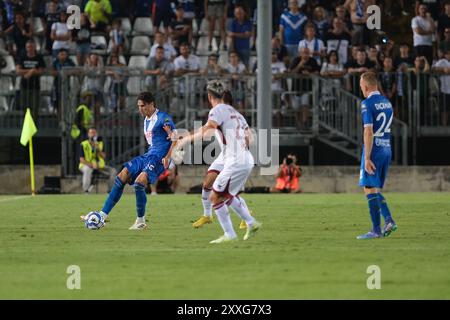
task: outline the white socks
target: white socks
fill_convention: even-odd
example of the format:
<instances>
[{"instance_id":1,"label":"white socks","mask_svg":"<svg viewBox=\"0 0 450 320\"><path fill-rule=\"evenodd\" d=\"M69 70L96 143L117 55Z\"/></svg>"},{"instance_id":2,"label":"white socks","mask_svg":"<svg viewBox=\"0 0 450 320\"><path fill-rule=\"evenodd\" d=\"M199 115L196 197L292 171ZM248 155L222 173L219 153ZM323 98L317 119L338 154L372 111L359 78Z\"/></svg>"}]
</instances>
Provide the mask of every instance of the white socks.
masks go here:
<instances>
[{"instance_id":1,"label":"white socks","mask_svg":"<svg viewBox=\"0 0 450 320\"><path fill-rule=\"evenodd\" d=\"M223 202L214 206L214 208L220 224L225 234L231 238L236 238L237 236L232 225L232 222L230 218L227 205Z\"/></svg>"},{"instance_id":2,"label":"white socks","mask_svg":"<svg viewBox=\"0 0 450 320\"><path fill-rule=\"evenodd\" d=\"M143 217L137 217L136 222L137 223L145 223L145 216Z\"/></svg>"},{"instance_id":3,"label":"white socks","mask_svg":"<svg viewBox=\"0 0 450 320\"><path fill-rule=\"evenodd\" d=\"M251 215L244 199L240 197L235 196L227 202L227 205L231 207L241 218L241 219L245 221L248 226L252 225L253 224L255 220Z\"/></svg>"},{"instance_id":4,"label":"white socks","mask_svg":"<svg viewBox=\"0 0 450 320\"><path fill-rule=\"evenodd\" d=\"M209 199L209 198L211 191L203 188L202 191L202 202L204 210L204 216L211 217L212 215L212 205L210 200Z\"/></svg>"}]
</instances>

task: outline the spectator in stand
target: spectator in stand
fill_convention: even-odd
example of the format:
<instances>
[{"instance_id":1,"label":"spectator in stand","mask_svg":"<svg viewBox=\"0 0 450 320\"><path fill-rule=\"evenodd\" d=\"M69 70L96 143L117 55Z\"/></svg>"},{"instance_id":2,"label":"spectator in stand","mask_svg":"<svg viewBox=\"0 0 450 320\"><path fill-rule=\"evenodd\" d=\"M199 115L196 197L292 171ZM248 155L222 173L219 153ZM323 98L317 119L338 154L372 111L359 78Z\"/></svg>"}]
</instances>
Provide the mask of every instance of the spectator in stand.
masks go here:
<instances>
[{"instance_id":1,"label":"spectator in stand","mask_svg":"<svg viewBox=\"0 0 450 320\"><path fill-rule=\"evenodd\" d=\"M341 5L336 7L335 12L336 18L339 18L343 23L343 30L351 36L352 36L353 32L353 25L347 10L345 6Z\"/></svg>"},{"instance_id":2,"label":"spectator in stand","mask_svg":"<svg viewBox=\"0 0 450 320\"><path fill-rule=\"evenodd\" d=\"M71 40L71 32L68 28L66 23L67 19L67 13L64 11L60 11L60 18L59 22L54 23L51 27L51 40L53 41L52 48L52 58L56 59L60 49L65 49L69 50L70 46L69 44Z\"/></svg>"},{"instance_id":3,"label":"spectator in stand","mask_svg":"<svg viewBox=\"0 0 450 320\"><path fill-rule=\"evenodd\" d=\"M293 84L293 91L297 91L297 95L293 96L292 106L295 113L296 123L299 130L306 130L309 116L310 115L309 108L311 104L310 98L312 93L312 80L308 77L298 79L294 79ZM319 73L320 69L319 65L317 63L316 59L312 58L309 50L306 46L299 49L299 56L292 61L289 70L292 74L298 74L306 76Z\"/></svg>"},{"instance_id":4,"label":"spectator in stand","mask_svg":"<svg viewBox=\"0 0 450 320\"><path fill-rule=\"evenodd\" d=\"M292 59L298 56L298 46L299 42L303 39L304 27L308 20L306 16L300 12L299 7L297 0L289 0L289 11L286 11L281 15L279 29L281 44L285 45L288 51L289 57Z\"/></svg>"},{"instance_id":5,"label":"spectator in stand","mask_svg":"<svg viewBox=\"0 0 450 320\"><path fill-rule=\"evenodd\" d=\"M129 15L123 11L127 11L131 12L131 16L132 20L137 17L149 17L151 16L152 8L151 9L152 4L153 4L151 0L132 0L134 1L124 0L126 1L122 1L127 3L124 7L125 10L117 10L119 13L119 17L125 17ZM113 7L114 9L114 4Z\"/></svg>"},{"instance_id":6,"label":"spectator in stand","mask_svg":"<svg viewBox=\"0 0 450 320\"><path fill-rule=\"evenodd\" d=\"M337 51L338 53L340 63L345 65L348 60L348 52L351 41L351 37L349 33L345 31L345 25L341 18L335 17L333 20L333 28L325 35L325 39L328 55L332 51Z\"/></svg>"},{"instance_id":7,"label":"spectator in stand","mask_svg":"<svg viewBox=\"0 0 450 320\"><path fill-rule=\"evenodd\" d=\"M229 61L224 70L226 73L231 74L231 88L233 92L235 103L235 107L240 113L244 112L245 108L245 81L242 76L248 74L246 66L241 62L237 53L233 51L229 53Z\"/></svg>"},{"instance_id":8,"label":"spectator in stand","mask_svg":"<svg viewBox=\"0 0 450 320\"><path fill-rule=\"evenodd\" d=\"M313 16L313 23L317 31L317 36L318 38L323 40L325 39L325 35L328 31L330 27L330 23L326 17L326 12L324 8L319 6L314 9Z\"/></svg>"},{"instance_id":9,"label":"spectator in stand","mask_svg":"<svg viewBox=\"0 0 450 320\"><path fill-rule=\"evenodd\" d=\"M127 73L125 69L126 65L121 63L119 60L119 54L113 53L110 57L110 62L109 66L115 68L105 72L106 75L110 76L111 84L109 90L110 106L110 110L116 112L120 110L124 110L126 105L126 97L128 96L127 85L128 78Z\"/></svg>"},{"instance_id":10,"label":"spectator in stand","mask_svg":"<svg viewBox=\"0 0 450 320\"><path fill-rule=\"evenodd\" d=\"M179 5L183 6L184 10L184 18L188 20L192 23L192 21L195 17L195 0L178 0L178 5Z\"/></svg>"},{"instance_id":11,"label":"spectator in stand","mask_svg":"<svg viewBox=\"0 0 450 320\"><path fill-rule=\"evenodd\" d=\"M5 34L11 38L8 44L10 54L14 56L19 57L25 55L26 51L26 46L27 42L32 38L33 30L31 25L25 22L25 15L21 12L17 12L14 16L14 23L10 27L5 30ZM15 43L15 48L13 47Z\"/></svg>"},{"instance_id":12,"label":"spectator in stand","mask_svg":"<svg viewBox=\"0 0 450 320\"><path fill-rule=\"evenodd\" d=\"M380 59L380 54L381 54L375 46L370 46L372 47L369 47L368 55L368 60L373 63L375 71L381 71L383 68L382 63L382 59Z\"/></svg>"},{"instance_id":13,"label":"spectator in stand","mask_svg":"<svg viewBox=\"0 0 450 320\"><path fill-rule=\"evenodd\" d=\"M61 99L61 91L60 93L61 79L59 73L63 68L68 67L74 67L75 65L73 61L69 58L68 53L68 49L62 48L58 51L57 58L53 62L52 69L52 73L55 78L54 84L52 90L52 102L53 106L57 111L59 115Z\"/></svg>"},{"instance_id":14,"label":"spectator in stand","mask_svg":"<svg viewBox=\"0 0 450 320\"><path fill-rule=\"evenodd\" d=\"M445 31L446 29L450 29L450 1L447 1L445 4L443 13L439 18L437 22L438 24L437 31L438 29L438 41L442 40L445 36Z\"/></svg>"},{"instance_id":15,"label":"spectator in stand","mask_svg":"<svg viewBox=\"0 0 450 320\"><path fill-rule=\"evenodd\" d=\"M23 1L13 0L2 0L5 12L6 20L6 26L7 28L14 24L15 22L15 14L18 12L22 12L26 11L24 6Z\"/></svg>"},{"instance_id":16,"label":"spectator in stand","mask_svg":"<svg viewBox=\"0 0 450 320\"><path fill-rule=\"evenodd\" d=\"M201 74L207 76L214 76L221 75L223 71L221 67L218 63L218 58L219 58L217 54L213 53L208 57L207 66L206 65L205 69L201 70Z\"/></svg>"},{"instance_id":17,"label":"spectator in stand","mask_svg":"<svg viewBox=\"0 0 450 320\"><path fill-rule=\"evenodd\" d=\"M415 10L416 14L418 14L420 10L420 5L424 4L427 5L428 11L430 14L433 20L437 20L442 12L441 11L441 4L442 0L416 0L415 3Z\"/></svg>"},{"instance_id":18,"label":"spectator in stand","mask_svg":"<svg viewBox=\"0 0 450 320\"><path fill-rule=\"evenodd\" d=\"M406 64L406 67L409 68L413 67L414 63L414 60L410 53L410 49L407 43L401 43L399 49L399 56L394 59L394 65L395 69L398 69L402 64Z\"/></svg>"},{"instance_id":19,"label":"spectator in stand","mask_svg":"<svg viewBox=\"0 0 450 320\"><path fill-rule=\"evenodd\" d=\"M417 56L414 61L414 67L410 69L409 78L411 79L412 93L414 97L419 97L419 102L415 99L411 102L418 108L417 106L420 106L420 111L419 109L420 117L419 122L423 125L429 117L429 109L426 109L429 105L427 100L429 95L430 64L425 56Z\"/></svg>"},{"instance_id":20,"label":"spectator in stand","mask_svg":"<svg viewBox=\"0 0 450 320\"><path fill-rule=\"evenodd\" d=\"M172 61L174 60L177 55L177 53L174 47L167 41L166 36L166 35L158 31L155 35L155 40L154 44L151 48L149 57L155 57L156 53L156 48L160 46L164 48L164 55L167 60Z\"/></svg>"},{"instance_id":21,"label":"spectator in stand","mask_svg":"<svg viewBox=\"0 0 450 320\"><path fill-rule=\"evenodd\" d=\"M85 71L87 74L84 78L81 90L81 94L87 94L94 100L89 104L93 106L94 112L95 125L97 125L100 118L100 109L104 102L103 96L104 82L104 77L102 77L102 71L103 63L102 58L95 53L91 53L85 64Z\"/></svg>"},{"instance_id":22,"label":"spectator in stand","mask_svg":"<svg viewBox=\"0 0 450 320\"><path fill-rule=\"evenodd\" d=\"M435 31L435 24L433 20L428 12L427 5L421 4L418 8L418 15L412 19L411 25L413 32L414 48L416 56L425 56L429 64L431 64L433 60L433 35Z\"/></svg>"},{"instance_id":23,"label":"spectator in stand","mask_svg":"<svg viewBox=\"0 0 450 320\"><path fill-rule=\"evenodd\" d=\"M375 4L375 0L346 0L349 4L350 11L351 15L351 20L353 27L354 32L353 33L352 41L352 45L369 45L369 31L366 24L368 15L367 14L367 7Z\"/></svg>"},{"instance_id":24,"label":"spectator in stand","mask_svg":"<svg viewBox=\"0 0 450 320\"><path fill-rule=\"evenodd\" d=\"M345 74L345 70L343 64L339 62L339 58L338 54L336 50L333 50L328 53L327 58L327 59L322 65L320 73L321 76L330 78L334 78L334 83L338 86L340 86L342 81L341 80L342 78ZM327 93L331 91L326 90Z\"/></svg>"},{"instance_id":25,"label":"spectator in stand","mask_svg":"<svg viewBox=\"0 0 450 320\"><path fill-rule=\"evenodd\" d=\"M302 174L302 170L300 168L297 164L297 160L296 155L290 154L284 158L282 163L276 176L276 187L272 188L271 192L276 193L282 192L287 193L300 193L301 191L300 187L299 180Z\"/></svg>"},{"instance_id":26,"label":"spectator in stand","mask_svg":"<svg viewBox=\"0 0 450 320\"><path fill-rule=\"evenodd\" d=\"M172 44L179 54L179 47L181 43L192 43L192 38L193 36L191 22L184 18L184 7L179 5L176 10L175 18L171 21L169 29L171 37Z\"/></svg>"},{"instance_id":27,"label":"spectator in stand","mask_svg":"<svg viewBox=\"0 0 450 320\"><path fill-rule=\"evenodd\" d=\"M444 39L440 41L439 48L439 57L441 60L444 56L444 53L450 50L450 27L449 27L445 29L444 34L445 35Z\"/></svg>"},{"instance_id":28,"label":"spectator in stand","mask_svg":"<svg viewBox=\"0 0 450 320\"><path fill-rule=\"evenodd\" d=\"M99 32L108 33L109 29L110 17L111 17L112 9L111 4L109 0L89 0L85 6L84 11L87 15L89 19L91 26L91 30Z\"/></svg>"},{"instance_id":29,"label":"spectator in stand","mask_svg":"<svg viewBox=\"0 0 450 320\"><path fill-rule=\"evenodd\" d=\"M157 32L161 30L159 28L161 24L162 23L165 29L165 33L168 34L169 28L169 27L173 14L171 6L171 0L156 0L153 2L152 11L152 19L155 32Z\"/></svg>"},{"instance_id":30,"label":"spectator in stand","mask_svg":"<svg viewBox=\"0 0 450 320\"><path fill-rule=\"evenodd\" d=\"M40 106L40 77L43 73L46 67L43 57L36 52L36 46L33 40L28 40L26 44L25 54L18 58L16 68L16 75L21 76L20 89L19 109L24 110L30 108L34 119L38 118Z\"/></svg>"},{"instance_id":31,"label":"spectator in stand","mask_svg":"<svg viewBox=\"0 0 450 320\"><path fill-rule=\"evenodd\" d=\"M119 19L115 19L112 24L112 29L110 33L110 38L112 42L112 46L111 50L112 54L117 55L123 55L125 47L125 35L123 30L122 29L122 21Z\"/></svg>"},{"instance_id":32,"label":"spectator in stand","mask_svg":"<svg viewBox=\"0 0 450 320\"><path fill-rule=\"evenodd\" d=\"M440 97L441 125L447 127L450 113L450 49L447 49L444 54L444 58L438 61L433 68L434 71L442 74L440 77Z\"/></svg>"},{"instance_id":33,"label":"spectator in stand","mask_svg":"<svg viewBox=\"0 0 450 320\"><path fill-rule=\"evenodd\" d=\"M397 91L397 76L394 68L393 61L391 57L385 57L383 61L383 69L378 74L379 86L381 93L386 96L394 105Z\"/></svg>"},{"instance_id":34,"label":"spectator in stand","mask_svg":"<svg viewBox=\"0 0 450 320\"><path fill-rule=\"evenodd\" d=\"M298 49L305 47L307 47L308 48L311 55L311 57L315 59L320 66L321 63L321 59L326 53L326 49L322 40L317 38L315 34L316 32L315 28L313 24L307 24L305 28L305 38L299 42Z\"/></svg>"},{"instance_id":35,"label":"spectator in stand","mask_svg":"<svg viewBox=\"0 0 450 320\"><path fill-rule=\"evenodd\" d=\"M281 41L279 37L275 36L272 39L272 52L276 52L277 56L277 60L285 63L285 65L289 65L290 62L289 57L286 46L281 44Z\"/></svg>"},{"instance_id":36,"label":"spectator in stand","mask_svg":"<svg viewBox=\"0 0 450 320\"><path fill-rule=\"evenodd\" d=\"M72 29L72 38L76 43L76 56L77 62L79 66L83 66L85 63L91 51L91 44L90 40L91 32L90 24L85 14L81 14L80 19L80 29Z\"/></svg>"},{"instance_id":37,"label":"spectator in stand","mask_svg":"<svg viewBox=\"0 0 450 320\"><path fill-rule=\"evenodd\" d=\"M163 88L167 86L168 80L171 75L173 71L173 66L171 62L165 57L165 51L162 46L158 46L154 57L149 57L146 67L143 73L148 76L145 81L146 85L150 91L154 91Z\"/></svg>"},{"instance_id":38,"label":"spectator in stand","mask_svg":"<svg viewBox=\"0 0 450 320\"><path fill-rule=\"evenodd\" d=\"M190 53L190 49L188 44L185 43L180 45L180 55L174 60L175 76L181 76L188 73L198 73L200 70L200 61L198 57Z\"/></svg>"},{"instance_id":39,"label":"spectator in stand","mask_svg":"<svg viewBox=\"0 0 450 320\"><path fill-rule=\"evenodd\" d=\"M356 60L348 62L345 67L350 77L350 81L349 86L352 91L356 96L361 97L362 95L359 88L360 75L365 72L370 71L374 71L375 66L372 62L367 59L367 55L364 49L360 47L357 53Z\"/></svg>"},{"instance_id":40,"label":"spectator in stand","mask_svg":"<svg viewBox=\"0 0 450 320\"><path fill-rule=\"evenodd\" d=\"M277 51L272 51L271 69L272 79L271 89L272 93L272 97L273 113L275 117L274 126L277 127L281 127L282 123L282 117L286 112L286 106L285 95L282 93L287 90L287 86L286 81L283 77L287 70L285 63L278 59Z\"/></svg>"},{"instance_id":41,"label":"spectator in stand","mask_svg":"<svg viewBox=\"0 0 450 320\"><path fill-rule=\"evenodd\" d=\"M43 21L45 40L45 47L48 53L52 52L53 41L51 38L51 28L54 23L58 23L60 20L60 15L58 11L57 10L57 5L56 1L51 1L47 3L46 8L45 15L45 19L42 19Z\"/></svg>"},{"instance_id":42,"label":"spectator in stand","mask_svg":"<svg viewBox=\"0 0 450 320\"><path fill-rule=\"evenodd\" d=\"M246 67L248 67L250 55L250 39L253 34L253 26L251 22L247 17L244 8L240 6L236 6L235 11L235 18L232 22L229 30L228 35L230 38L230 50L235 51L238 55L240 59Z\"/></svg>"},{"instance_id":43,"label":"spectator in stand","mask_svg":"<svg viewBox=\"0 0 450 320\"><path fill-rule=\"evenodd\" d=\"M224 50L228 50L226 43L226 31L225 26L227 10L227 0L205 0L204 4L205 10L205 17L209 23L208 38L209 36L209 46L208 50L211 51L212 49L211 43L212 43L213 36L216 25L216 20L220 20L219 21L221 40L222 45L223 44Z\"/></svg>"}]
</instances>

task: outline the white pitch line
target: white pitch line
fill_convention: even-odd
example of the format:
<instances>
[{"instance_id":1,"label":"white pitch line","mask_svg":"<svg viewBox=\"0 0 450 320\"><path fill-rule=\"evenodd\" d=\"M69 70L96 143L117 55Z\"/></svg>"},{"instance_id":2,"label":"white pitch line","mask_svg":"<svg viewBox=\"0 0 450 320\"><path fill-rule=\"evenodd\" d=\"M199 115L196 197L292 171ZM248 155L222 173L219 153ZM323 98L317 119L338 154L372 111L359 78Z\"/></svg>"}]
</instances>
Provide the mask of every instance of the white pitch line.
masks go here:
<instances>
[{"instance_id":1,"label":"white pitch line","mask_svg":"<svg viewBox=\"0 0 450 320\"><path fill-rule=\"evenodd\" d=\"M9 198L4 199L0 199L0 202L4 202L16 200L32 197L31 195L26 195L28 196L21 196Z\"/></svg>"}]
</instances>

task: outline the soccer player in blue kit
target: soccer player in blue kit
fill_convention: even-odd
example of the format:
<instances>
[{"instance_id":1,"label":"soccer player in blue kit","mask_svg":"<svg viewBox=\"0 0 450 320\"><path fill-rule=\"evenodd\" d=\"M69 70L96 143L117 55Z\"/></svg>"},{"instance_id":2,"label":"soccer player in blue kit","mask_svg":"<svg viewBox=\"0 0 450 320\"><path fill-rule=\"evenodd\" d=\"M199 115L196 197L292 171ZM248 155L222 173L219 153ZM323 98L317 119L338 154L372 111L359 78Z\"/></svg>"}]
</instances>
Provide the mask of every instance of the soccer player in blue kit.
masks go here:
<instances>
[{"instance_id":1,"label":"soccer player in blue kit","mask_svg":"<svg viewBox=\"0 0 450 320\"><path fill-rule=\"evenodd\" d=\"M126 182L134 186L136 197L137 218L135 222L129 229L134 230L146 229L145 213L147 198L145 191L147 185L155 183L158 178L169 165L172 150L177 141L172 141L172 135L175 131L175 127L171 118L168 114L157 109L153 95L148 92L141 92L137 99L137 105L141 114L145 117L144 122L144 132L148 145L148 150L144 155L138 156L126 163L120 173L116 176L114 186L108 196L100 213L105 220L115 205L121 198ZM80 217L84 219L85 215Z\"/></svg>"},{"instance_id":2,"label":"soccer player in blue kit","mask_svg":"<svg viewBox=\"0 0 450 320\"><path fill-rule=\"evenodd\" d=\"M381 193L387 174L391 159L390 131L393 118L393 110L390 101L378 92L378 83L376 74L372 72L367 72L361 75L360 83L360 87L365 98L362 102L361 111L364 128L364 145L362 154L359 185L364 188L368 203L370 215L373 227L368 233L358 236L357 239L368 239L379 238L388 236L398 228L392 217L386 201ZM385 224L381 231L381 219L380 214L384 217Z\"/></svg>"}]
</instances>

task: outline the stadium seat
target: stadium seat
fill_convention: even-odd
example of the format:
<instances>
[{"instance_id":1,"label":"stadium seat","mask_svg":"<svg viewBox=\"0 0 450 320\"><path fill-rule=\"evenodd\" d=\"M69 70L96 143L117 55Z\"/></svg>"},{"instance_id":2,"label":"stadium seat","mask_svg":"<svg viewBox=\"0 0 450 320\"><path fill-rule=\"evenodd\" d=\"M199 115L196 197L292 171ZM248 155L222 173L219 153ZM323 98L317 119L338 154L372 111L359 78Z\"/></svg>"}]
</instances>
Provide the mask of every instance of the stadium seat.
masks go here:
<instances>
[{"instance_id":1,"label":"stadium seat","mask_svg":"<svg viewBox=\"0 0 450 320\"><path fill-rule=\"evenodd\" d=\"M141 90L142 88L141 77L135 77L133 76L128 79L127 86L128 93L131 95L137 95L143 90Z\"/></svg>"},{"instance_id":2,"label":"stadium seat","mask_svg":"<svg viewBox=\"0 0 450 320\"><path fill-rule=\"evenodd\" d=\"M209 54L213 52L217 52L218 51L218 47L217 42L215 38L212 39L212 44L211 42L212 47L212 51L209 51L208 48L209 44L209 40L207 36L200 36L198 40L196 52L199 55L205 55Z\"/></svg>"},{"instance_id":3,"label":"stadium seat","mask_svg":"<svg viewBox=\"0 0 450 320\"><path fill-rule=\"evenodd\" d=\"M121 28L124 32L126 36L127 35L131 34L132 30L132 27L130 19L126 17L122 17L124 18L120 18L121 22Z\"/></svg>"},{"instance_id":4,"label":"stadium seat","mask_svg":"<svg viewBox=\"0 0 450 320\"><path fill-rule=\"evenodd\" d=\"M150 18L148 17L139 17L135 19L133 29L133 35L152 35L153 33L153 24Z\"/></svg>"},{"instance_id":5,"label":"stadium seat","mask_svg":"<svg viewBox=\"0 0 450 320\"><path fill-rule=\"evenodd\" d=\"M44 29L41 18L37 17L34 17L33 20L33 33L36 35L42 35L44 31Z\"/></svg>"},{"instance_id":6,"label":"stadium seat","mask_svg":"<svg viewBox=\"0 0 450 320\"><path fill-rule=\"evenodd\" d=\"M192 31L194 36L196 36L198 34L199 30L198 23L197 24L197 19L193 19L192 24Z\"/></svg>"},{"instance_id":7,"label":"stadium seat","mask_svg":"<svg viewBox=\"0 0 450 320\"><path fill-rule=\"evenodd\" d=\"M253 70L253 67L257 61L257 56L250 56L249 60L249 64L248 68L250 72L251 71Z\"/></svg>"},{"instance_id":8,"label":"stadium seat","mask_svg":"<svg viewBox=\"0 0 450 320\"><path fill-rule=\"evenodd\" d=\"M91 52L101 55L105 55L107 52L107 42L105 36L99 35L95 35L97 36L91 36L91 43L94 49L90 51L93 51Z\"/></svg>"},{"instance_id":9,"label":"stadium seat","mask_svg":"<svg viewBox=\"0 0 450 320\"><path fill-rule=\"evenodd\" d=\"M201 56L199 56L200 64L200 69L202 69L206 68L209 56L205 55Z\"/></svg>"},{"instance_id":10,"label":"stadium seat","mask_svg":"<svg viewBox=\"0 0 450 320\"><path fill-rule=\"evenodd\" d=\"M52 67L53 63L53 57L50 55L44 55L43 57L46 67L48 68Z\"/></svg>"},{"instance_id":11,"label":"stadium seat","mask_svg":"<svg viewBox=\"0 0 450 320\"><path fill-rule=\"evenodd\" d=\"M149 55L151 44L150 38L146 36L136 36L132 38L130 53L133 55Z\"/></svg>"},{"instance_id":12,"label":"stadium seat","mask_svg":"<svg viewBox=\"0 0 450 320\"><path fill-rule=\"evenodd\" d=\"M7 55L8 53L5 42L4 41L1 37L0 40L0 55Z\"/></svg>"},{"instance_id":13,"label":"stadium seat","mask_svg":"<svg viewBox=\"0 0 450 320\"><path fill-rule=\"evenodd\" d=\"M2 96L0 96L0 112L5 112L9 110L9 105L7 100L6 97Z\"/></svg>"},{"instance_id":14,"label":"stadium seat","mask_svg":"<svg viewBox=\"0 0 450 320\"><path fill-rule=\"evenodd\" d=\"M41 53L41 49L44 47L42 47L40 38L36 36L34 36L33 39L35 43L36 47L36 51L39 53Z\"/></svg>"},{"instance_id":15,"label":"stadium seat","mask_svg":"<svg viewBox=\"0 0 450 320\"><path fill-rule=\"evenodd\" d=\"M129 61L128 66L131 68L140 68L145 69L147 62L147 57L145 56L131 56Z\"/></svg>"},{"instance_id":16,"label":"stadium seat","mask_svg":"<svg viewBox=\"0 0 450 320\"><path fill-rule=\"evenodd\" d=\"M13 82L12 77L8 76L1 76L0 79L0 95L3 96L13 95L14 93L14 86Z\"/></svg>"},{"instance_id":17,"label":"stadium seat","mask_svg":"<svg viewBox=\"0 0 450 320\"><path fill-rule=\"evenodd\" d=\"M54 78L55 77L46 75L40 77L40 90L42 95L50 95L53 86Z\"/></svg>"},{"instance_id":18,"label":"stadium seat","mask_svg":"<svg viewBox=\"0 0 450 320\"><path fill-rule=\"evenodd\" d=\"M6 67L1 70L0 73L2 73L2 74L15 72L15 65L14 58L10 55L8 55L4 57L6 61L7 64Z\"/></svg>"},{"instance_id":19,"label":"stadium seat","mask_svg":"<svg viewBox=\"0 0 450 320\"><path fill-rule=\"evenodd\" d=\"M73 55L77 53L77 49L76 44L74 41L70 41L69 44L69 54Z\"/></svg>"},{"instance_id":20,"label":"stadium seat","mask_svg":"<svg viewBox=\"0 0 450 320\"><path fill-rule=\"evenodd\" d=\"M69 58L74 62L75 66L78 66L78 62L76 56L77 55L70 55Z\"/></svg>"},{"instance_id":21,"label":"stadium seat","mask_svg":"<svg viewBox=\"0 0 450 320\"><path fill-rule=\"evenodd\" d=\"M227 51L223 51L223 50L219 52L219 56L218 63L221 67L225 67L227 65L228 61L228 55L229 55Z\"/></svg>"}]
</instances>

